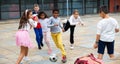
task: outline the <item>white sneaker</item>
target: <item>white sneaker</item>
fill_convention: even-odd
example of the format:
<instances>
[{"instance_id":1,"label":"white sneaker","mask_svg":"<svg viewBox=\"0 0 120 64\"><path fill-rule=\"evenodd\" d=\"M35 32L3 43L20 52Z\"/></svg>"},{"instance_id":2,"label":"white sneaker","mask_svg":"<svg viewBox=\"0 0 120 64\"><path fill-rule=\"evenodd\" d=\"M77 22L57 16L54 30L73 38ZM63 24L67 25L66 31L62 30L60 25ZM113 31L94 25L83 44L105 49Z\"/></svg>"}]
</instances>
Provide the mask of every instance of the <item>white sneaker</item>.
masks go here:
<instances>
[{"instance_id":1,"label":"white sneaker","mask_svg":"<svg viewBox=\"0 0 120 64\"><path fill-rule=\"evenodd\" d=\"M71 51L72 50L74 49L73 44L70 45L70 46Z\"/></svg>"},{"instance_id":2,"label":"white sneaker","mask_svg":"<svg viewBox=\"0 0 120 64\"><path fill-rule=\"evenodd\" d=\"M27 57L24 57L23 59L24 61L28 61L31 60Z\"/></svg>"}]
</instances>

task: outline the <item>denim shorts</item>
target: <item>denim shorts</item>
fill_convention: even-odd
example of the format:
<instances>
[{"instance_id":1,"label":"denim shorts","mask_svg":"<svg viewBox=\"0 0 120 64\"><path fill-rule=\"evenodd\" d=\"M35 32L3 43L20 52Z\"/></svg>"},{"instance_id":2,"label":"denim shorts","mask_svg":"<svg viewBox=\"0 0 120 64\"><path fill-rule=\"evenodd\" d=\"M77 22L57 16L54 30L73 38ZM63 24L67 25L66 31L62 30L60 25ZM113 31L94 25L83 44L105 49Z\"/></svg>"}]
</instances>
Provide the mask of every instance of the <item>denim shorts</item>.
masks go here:
<instances>
[{"instance_id":1,"label":"denim shorts","mask_svg":"<svg viewBox=\"0 0 120 64\"><path fill-rule=\"evenodd\" d=\"M114 40L111 42L106 42L99 40L98 45L98 53L103 54L104 54L105 47L107 47L107 53L110 54L114 54Z\"/></svg>"}]
</instances>

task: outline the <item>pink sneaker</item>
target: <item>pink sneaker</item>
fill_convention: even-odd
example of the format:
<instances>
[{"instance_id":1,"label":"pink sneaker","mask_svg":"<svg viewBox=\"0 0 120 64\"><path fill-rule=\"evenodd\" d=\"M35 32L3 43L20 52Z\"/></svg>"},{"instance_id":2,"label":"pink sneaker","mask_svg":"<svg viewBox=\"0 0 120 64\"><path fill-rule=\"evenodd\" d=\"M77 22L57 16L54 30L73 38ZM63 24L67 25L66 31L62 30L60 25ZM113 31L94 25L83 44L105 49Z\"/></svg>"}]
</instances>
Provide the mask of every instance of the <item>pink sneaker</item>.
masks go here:
<instances>
[{"instance_id":1,"label":"pink sneaker","mask_svg":"<svg viewBox=\"0 0 120 64\"><path fill-rule=\"evenodd\" d=\"M52 50L48 50L48 51L49 56L52 52Z\"/></svg>"}]
</instances>

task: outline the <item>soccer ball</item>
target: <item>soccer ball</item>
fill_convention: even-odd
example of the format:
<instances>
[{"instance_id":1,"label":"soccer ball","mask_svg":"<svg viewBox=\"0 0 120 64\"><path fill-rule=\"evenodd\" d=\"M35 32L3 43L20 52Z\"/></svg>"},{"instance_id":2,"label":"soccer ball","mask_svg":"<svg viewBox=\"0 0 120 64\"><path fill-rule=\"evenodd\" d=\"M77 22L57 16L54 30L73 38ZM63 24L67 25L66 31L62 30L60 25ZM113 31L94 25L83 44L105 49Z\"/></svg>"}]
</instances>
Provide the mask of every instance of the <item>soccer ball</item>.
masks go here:
<instances>
[{"instance_id":1,"label":"soccer ball","mask_svg":"<svg viewBox=\"0 0 120 64\"><path fill-rule=\"evenodd\" d=\"M56 54L52 54L49 58L50 61L52 62L56 62L57 61L57 57Z\"/></svg>"}]
</instances>

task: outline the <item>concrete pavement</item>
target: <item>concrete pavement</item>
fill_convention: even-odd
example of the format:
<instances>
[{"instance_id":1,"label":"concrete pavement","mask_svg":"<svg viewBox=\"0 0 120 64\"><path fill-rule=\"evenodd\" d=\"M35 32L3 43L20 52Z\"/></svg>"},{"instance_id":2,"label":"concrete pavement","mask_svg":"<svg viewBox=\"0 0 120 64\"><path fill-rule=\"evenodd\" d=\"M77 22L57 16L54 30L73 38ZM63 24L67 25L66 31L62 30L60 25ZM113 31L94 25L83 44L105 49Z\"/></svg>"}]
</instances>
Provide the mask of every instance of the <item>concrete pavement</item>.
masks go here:
<instances>
[{"instance_id":1,"label":"concrete pavement","mask_svg":"<svg viewBox=\"0 0 120 64\"><path fill-rule=\"evenodd\" d=\"M96 30L96 26L97 22L101 19L98 15L84 15L86 16L81 16L81 18L84 22L85 26L81 27L83 26L78 25L76 26L75 33L75 39L74 37L75 41L74 50L70 50L69 35L69 29L67 32L63 33L62 38L63 36L63 43L65 44L65 48L67 52L67 59L68 59L66 64L74 64L75 59L78 57L80 57L86 55L90 53L94 53L96 57L97 55L97 50L92 47L95 40ZM5 22L0 22L0 64L15 64L16 61L18 57L19 53L19 47L16 46L15 41L15 33L17 30L19 20L8 20L6 21L2 20ZM34 49L30 49L29 52L29 58L32 59L28 62L24 62L24 64L62 64L61 59L61 55L60 51L56 48L51 38L50 40L52 49L53 49L53 53L56 53L58 56L58 61L54 63L49 61L49 55L47 53L47 49L48 51L46 44L44 44L45 46L41 49L43 50L38 50L37 47L35 39L34 31L32 29L30 32L31 37L33 42L36 47ZM105 64L120 64L120 50L119 51L120 45L120 33L117 33L116 35L115 50L115 54L119 59L115 60L110 60L107 54L107 51L104 55L103 62L104 60ZM119 13L117 14L110 14L110 15L118 20L120 26L120 15ZM61 18L64 19L64 17Z\"/></svg>"}]
</instances>

